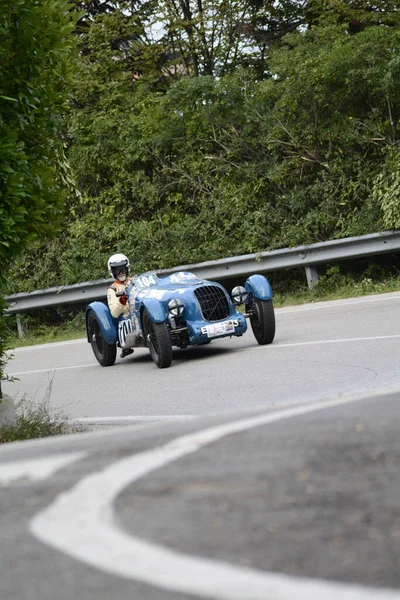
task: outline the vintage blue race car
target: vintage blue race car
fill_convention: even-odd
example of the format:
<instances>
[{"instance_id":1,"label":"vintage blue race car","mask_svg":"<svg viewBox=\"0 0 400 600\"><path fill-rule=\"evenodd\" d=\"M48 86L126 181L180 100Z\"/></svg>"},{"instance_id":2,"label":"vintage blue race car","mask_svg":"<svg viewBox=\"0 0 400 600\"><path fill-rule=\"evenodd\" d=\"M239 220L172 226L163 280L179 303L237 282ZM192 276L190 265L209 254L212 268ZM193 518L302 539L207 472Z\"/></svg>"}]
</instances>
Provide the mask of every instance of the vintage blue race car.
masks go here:
<instances>
[{"instance_id":1,"label":"vintage blue race car","mask_svg":"<svg viewBox=\"0 0 400 600\"><path fill-rule=\"evenodd\" d=\"M222 285L216 282L199 279L194 273L181 271L161 278L155 273L146 273L133 278L127 290L130 310L130 331L126 336L124 349L139 347L148 347L153 360L159 368L170 367L172 360L172 346L184 348L190 345L203 345L219 338L243 335L247 329L248 318L258 344L271 344L275 335L275 318L272 297L272 289L267 279L259 274L250 275L243 286L236 286L230 295ZM118 343L118 320L113 319L107 306L101 302L93 302L86 308L86 322L87 338L100 365L107 367L115 363ZM245 307L245 312L239 312L237 307L241 305Z\"/></svg>"}]
</instances>

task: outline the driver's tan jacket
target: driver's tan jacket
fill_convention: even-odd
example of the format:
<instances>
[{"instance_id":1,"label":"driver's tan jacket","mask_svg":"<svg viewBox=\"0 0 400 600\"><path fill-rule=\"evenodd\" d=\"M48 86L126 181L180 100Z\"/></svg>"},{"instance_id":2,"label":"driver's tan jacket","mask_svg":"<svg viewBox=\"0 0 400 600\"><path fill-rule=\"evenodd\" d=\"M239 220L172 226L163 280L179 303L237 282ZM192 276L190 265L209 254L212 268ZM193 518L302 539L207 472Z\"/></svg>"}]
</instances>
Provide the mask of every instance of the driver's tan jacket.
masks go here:
<instances>
[{"instance_id":1,"label":"driver's tan jacket","mask_svg":"<svg viewBox=\"0 0 400 600\"><path fill-rule=\"evenodd\" d=\"M107 293L107 300L109 309L113 318L118 318L122 315L123 318L129 317L129 305L128 301L125 305L121 303L119 297L115 296L117 292L125 291L130 283L131 279L128 278L125 282L121 282L117 280L108 288Z\"/></svg>"}]
</instances>

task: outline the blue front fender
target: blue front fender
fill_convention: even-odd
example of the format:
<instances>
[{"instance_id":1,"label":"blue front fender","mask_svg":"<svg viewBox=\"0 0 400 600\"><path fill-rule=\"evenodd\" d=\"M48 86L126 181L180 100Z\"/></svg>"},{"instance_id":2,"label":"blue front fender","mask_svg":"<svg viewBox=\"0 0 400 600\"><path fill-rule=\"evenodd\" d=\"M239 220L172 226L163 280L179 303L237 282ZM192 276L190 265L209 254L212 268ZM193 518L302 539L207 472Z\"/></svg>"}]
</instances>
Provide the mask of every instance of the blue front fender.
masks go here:
<instances>
[{"instance_id":1,"label":"blue front fender","mask_svg":"<svg viewBox=\"0 0 400 600\"><path fill-rule=\"evenodd\" d=\"M259 274L255 274L250 276L246 281L245 286L246 291L252 294L256 298L263 300L269 300L273 298L272 289L270 284L268 280L263 276Z\"/></svg>"},{"instance_id":2,"label":"blue front fender","mask_svg":"<svg viewBox=\"0 0 400 600\"><path fill-rule=\"evenodd\" d=\"M113 318L107 306L101 302L91 302L86 309L86 325L88 340L90 343L88 327L88 320L90 312L94 313L97 319L104 339L106 343L111 345L117 343L118 337L116 321Z\"/></svg>"},{"instance_id":3,"label":"blue front fender","mask_svg":"<svg viewBox=\"0 0 400 600\"><path fill-rule=\"evenodd\" d=\"M166 315L163 307L161 303L155 298L145 298L142 302L143 305L150 317L153 322L160 323L166 321Z\"/></svg>"}]
</instances>

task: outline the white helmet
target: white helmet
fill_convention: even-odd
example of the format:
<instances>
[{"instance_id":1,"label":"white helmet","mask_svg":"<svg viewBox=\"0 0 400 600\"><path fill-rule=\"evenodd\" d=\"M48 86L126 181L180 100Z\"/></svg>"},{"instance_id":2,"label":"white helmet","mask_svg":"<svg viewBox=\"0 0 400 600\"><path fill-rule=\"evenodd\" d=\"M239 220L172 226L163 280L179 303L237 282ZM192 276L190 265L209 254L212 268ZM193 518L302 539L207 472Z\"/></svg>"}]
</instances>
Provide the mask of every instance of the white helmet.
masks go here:
<instances>
[{"instance_id":1,"label":"white helmet","mask_svg":"<svg viewBox=\"0 0 400 600\"><path fill-rule=\"evenodd\" d=\"M108 270L109 274L115 278L117 278L118 274L118 267L126 267L127 271L126 275L129 276L130 266L129 259L125 255L121 254L114 254L109 258L108 263Z\"/></svg>"}]
</instances>

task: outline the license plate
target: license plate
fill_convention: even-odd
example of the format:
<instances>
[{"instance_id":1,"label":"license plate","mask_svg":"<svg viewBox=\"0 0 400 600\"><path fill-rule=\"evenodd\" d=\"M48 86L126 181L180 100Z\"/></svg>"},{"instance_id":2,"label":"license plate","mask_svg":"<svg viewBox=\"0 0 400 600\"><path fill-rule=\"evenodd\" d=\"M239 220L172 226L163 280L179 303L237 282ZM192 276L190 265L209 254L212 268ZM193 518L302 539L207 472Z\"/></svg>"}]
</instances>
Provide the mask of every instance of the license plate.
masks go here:
<instances>
[{"instance_id":1,"label":"license plate","mask_svg":"<svg viewBox=\"0 0 400 600\"><path fill-rule=\"evenodd\" d=\"M201 333L206 335L210 338L229 333L234 333L235 329L234 321L230 320L225 322L212 324L205 326L201 327Z\"/></svg>"}]
</instances>

